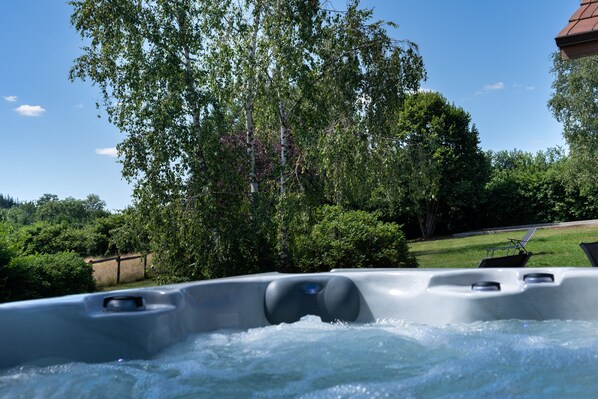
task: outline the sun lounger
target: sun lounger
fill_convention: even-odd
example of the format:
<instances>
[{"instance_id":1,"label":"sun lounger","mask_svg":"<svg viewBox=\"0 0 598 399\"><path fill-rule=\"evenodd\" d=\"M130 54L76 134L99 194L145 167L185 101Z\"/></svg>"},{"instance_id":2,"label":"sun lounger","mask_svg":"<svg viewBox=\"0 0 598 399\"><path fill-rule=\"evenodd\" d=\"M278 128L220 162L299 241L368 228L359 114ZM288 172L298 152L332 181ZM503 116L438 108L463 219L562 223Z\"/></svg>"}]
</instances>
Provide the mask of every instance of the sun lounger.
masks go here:
<instances>
[{"instance_id":1,"label":"sun lounger","mask_svg":"<svg viewBox=\"0 0 598 399\"><path fill-rule=\"evenodd\" d=\"M598 242L594 242L592 243L583 243L579 244L583 251L584 251L590 262L593 267L598 267Z\"/></svg>"},{"instance_id":2,"label":"sun lounger","mask_svg":"<svg viewBox=\"0 0 598 399\"><path fill-rule=\"evenodd\" d=\"M508 240L510 244L502 247L488 248L486 250L486 258L493 257L496 250L497 251L505 251L508 256L510 251L527 253L526 246L527 244L534 234L537 228L532 226L526 233L522 239L515 239L509 238Z\"/></svg>"}]
</instances>

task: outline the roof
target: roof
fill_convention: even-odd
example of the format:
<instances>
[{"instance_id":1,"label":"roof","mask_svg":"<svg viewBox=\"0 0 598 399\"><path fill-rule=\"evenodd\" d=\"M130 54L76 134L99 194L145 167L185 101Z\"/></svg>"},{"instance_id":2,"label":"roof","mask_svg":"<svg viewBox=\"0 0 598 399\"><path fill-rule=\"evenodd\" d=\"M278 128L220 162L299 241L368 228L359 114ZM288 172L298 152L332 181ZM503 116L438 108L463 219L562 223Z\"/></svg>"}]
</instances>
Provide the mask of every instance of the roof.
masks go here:
<instances>
[{"instance_id":1,"label":"roof","mask_svg":"<svg viewBox=\"0 0 598 399\"><path fill-rule=\"evenodd\" d=\"M558 35L555 39L557 45L561 50L561 55L563 59L569 59L578 58L589 55L594 55L598 54L598 0L582 0L580 7L571 17L568 24Z\"/></svg>"}]
</instances>

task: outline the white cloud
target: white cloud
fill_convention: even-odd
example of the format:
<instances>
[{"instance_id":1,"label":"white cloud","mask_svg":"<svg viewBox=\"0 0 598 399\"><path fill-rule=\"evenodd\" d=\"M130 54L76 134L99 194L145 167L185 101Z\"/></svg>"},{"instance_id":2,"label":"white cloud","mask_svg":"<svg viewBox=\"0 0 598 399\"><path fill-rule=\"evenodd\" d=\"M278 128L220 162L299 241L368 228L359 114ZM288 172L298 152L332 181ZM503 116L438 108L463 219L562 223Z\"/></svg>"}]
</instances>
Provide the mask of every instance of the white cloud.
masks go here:
<instances>
[{"instance_id":1,"label":"white cloud","mask_svg":"<svg viewBox=\"0 0 598 399\"><path fill-rule=\"evenodd\" d=\"M513 88L516 89L523 89L527 91L533 91L535 90L535 86L531 85L523 85L515 83L514 85L513 83Z\"/></svg>"},{"instance_id":2,"label":"white cloud","mask_svg":"<svg viewBox=\"0 0 598 399\"><path fill-rule=\"evenodd\" d=\"M482 90L475 91L475 95L480 95L487 94L494 91L503 90L506 88L504 82L495 82L497 83L488 84L484 85Z\"/></svg>"},{"instance_id":3,"label":"white cloud","mask_svg":"<svg viewBox=\"0 0 598 399\"><path fill-rule=\"evenodd\" d=\"M490 91L501 90L505 88L505 84L502 82L495 82L497 83L488 84L484 86L484 90L486 91Z\"/></svg>"},{"instance_id":4,"label":"white cloud","mask_svg":"<svg viewBox=\"0 0 598 399\"><path fill-rule=\"evenodd\" d=\"M4 96L3 99L8 102L10 102L12 103L17 101L18 99L18 97L16 96Z\"/></svg>"},{"instance_id":5,"label":"white cloud","mask_svg":"<svg viewBox=\"0 0 598 399\"><path fill-rule=\"evenodd\" d=\"M111 148L100 148L95 150L95 153L99 155L101 155L113 157L117 157L118 155L117 149L113 147Z\"/></svg>"},{"instance_id":6,"label":"white cloud","mask_svg":"<svg viewBox=\"0 0 598 399\"><path fill-rule=\"evenodd\" d=\"M22 105L14 109L16 112L23 116L32 117L37 117L42 115L42 114L47 111L42 107L38 105L33 106L29 105Z\"/></svg>"},{"instance_id":7,"label":"white cloud","mask_svg":"<svg viewBox=\"0 0 598 399\"><path fill-rule=\"evenodd\" d=\"M74 107L79 109L84 108L84 104L82 103L78 103L80 104L76 104Z\"/></svg>"}]
</instances>

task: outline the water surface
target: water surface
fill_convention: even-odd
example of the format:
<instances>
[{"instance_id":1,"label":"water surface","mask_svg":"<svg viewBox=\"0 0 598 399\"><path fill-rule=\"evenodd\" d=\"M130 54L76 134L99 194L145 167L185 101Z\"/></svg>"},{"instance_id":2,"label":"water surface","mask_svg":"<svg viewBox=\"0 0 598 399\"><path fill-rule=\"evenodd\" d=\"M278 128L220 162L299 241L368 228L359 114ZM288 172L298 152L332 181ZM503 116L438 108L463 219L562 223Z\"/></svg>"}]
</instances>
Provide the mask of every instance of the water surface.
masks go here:
<instances>
[{"instance_id":1,"label":"water surface","mask_svg":"<svg viewBox=\"0 0 598 399\"><path fill-rule=\"evenodd\" d=\"M0 371L0 398L212 398L219 397L242 398L277 398L281 397L316 398L502 398L509 397L532 398L598 398L598 323L570 321L497 321L434 327L400 321L384 320L371 324L324 324L316 317L309 316L296 323L239 331L222 331L197 335L149 360L116 359L111 363L93 364L73 363L43 367L27 366Z\"/></svg>"}]
</instances>

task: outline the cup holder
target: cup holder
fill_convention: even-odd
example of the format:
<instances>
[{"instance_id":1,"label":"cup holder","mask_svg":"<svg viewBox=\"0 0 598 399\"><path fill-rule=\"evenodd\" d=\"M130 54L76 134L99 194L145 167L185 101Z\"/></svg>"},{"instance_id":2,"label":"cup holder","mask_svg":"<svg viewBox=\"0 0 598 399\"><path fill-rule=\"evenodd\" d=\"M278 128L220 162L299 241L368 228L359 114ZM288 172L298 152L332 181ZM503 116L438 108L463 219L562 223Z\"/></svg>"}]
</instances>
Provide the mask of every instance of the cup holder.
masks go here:
<instances>
[{"instance_id":1,"label":"cup holder","mask_svg":"<svg viewBox=\"0 0 598 399\"><path fill-rule=\"evenodd\" d=\"M105 312L132 312L145 310L145 303L142 296L112 296L104 298L103 303L103 307Z\"/></svg>"},{"instance_id":2,"label":"cup holder","mask_svg":"<svg viewBox=\"0 0 598 399\"><path fill-rule=\"evenodd\" d=\"M549 273L529 273L531 274L526 274L523 279L525 283L530 283L534 284L541 283L554 283L554 275Z\"/></svg>"},{"instance_id":3,"label":"cup holder","mask_svg":"<svg viewBox=\"0 0 598 399\"><path fill-rule=\"evenodd\" d=\"M501 287L500 283L492 281L481 281L473 284L471 286L472 291L500 291Z\"/></svg>"}]
</instances>

